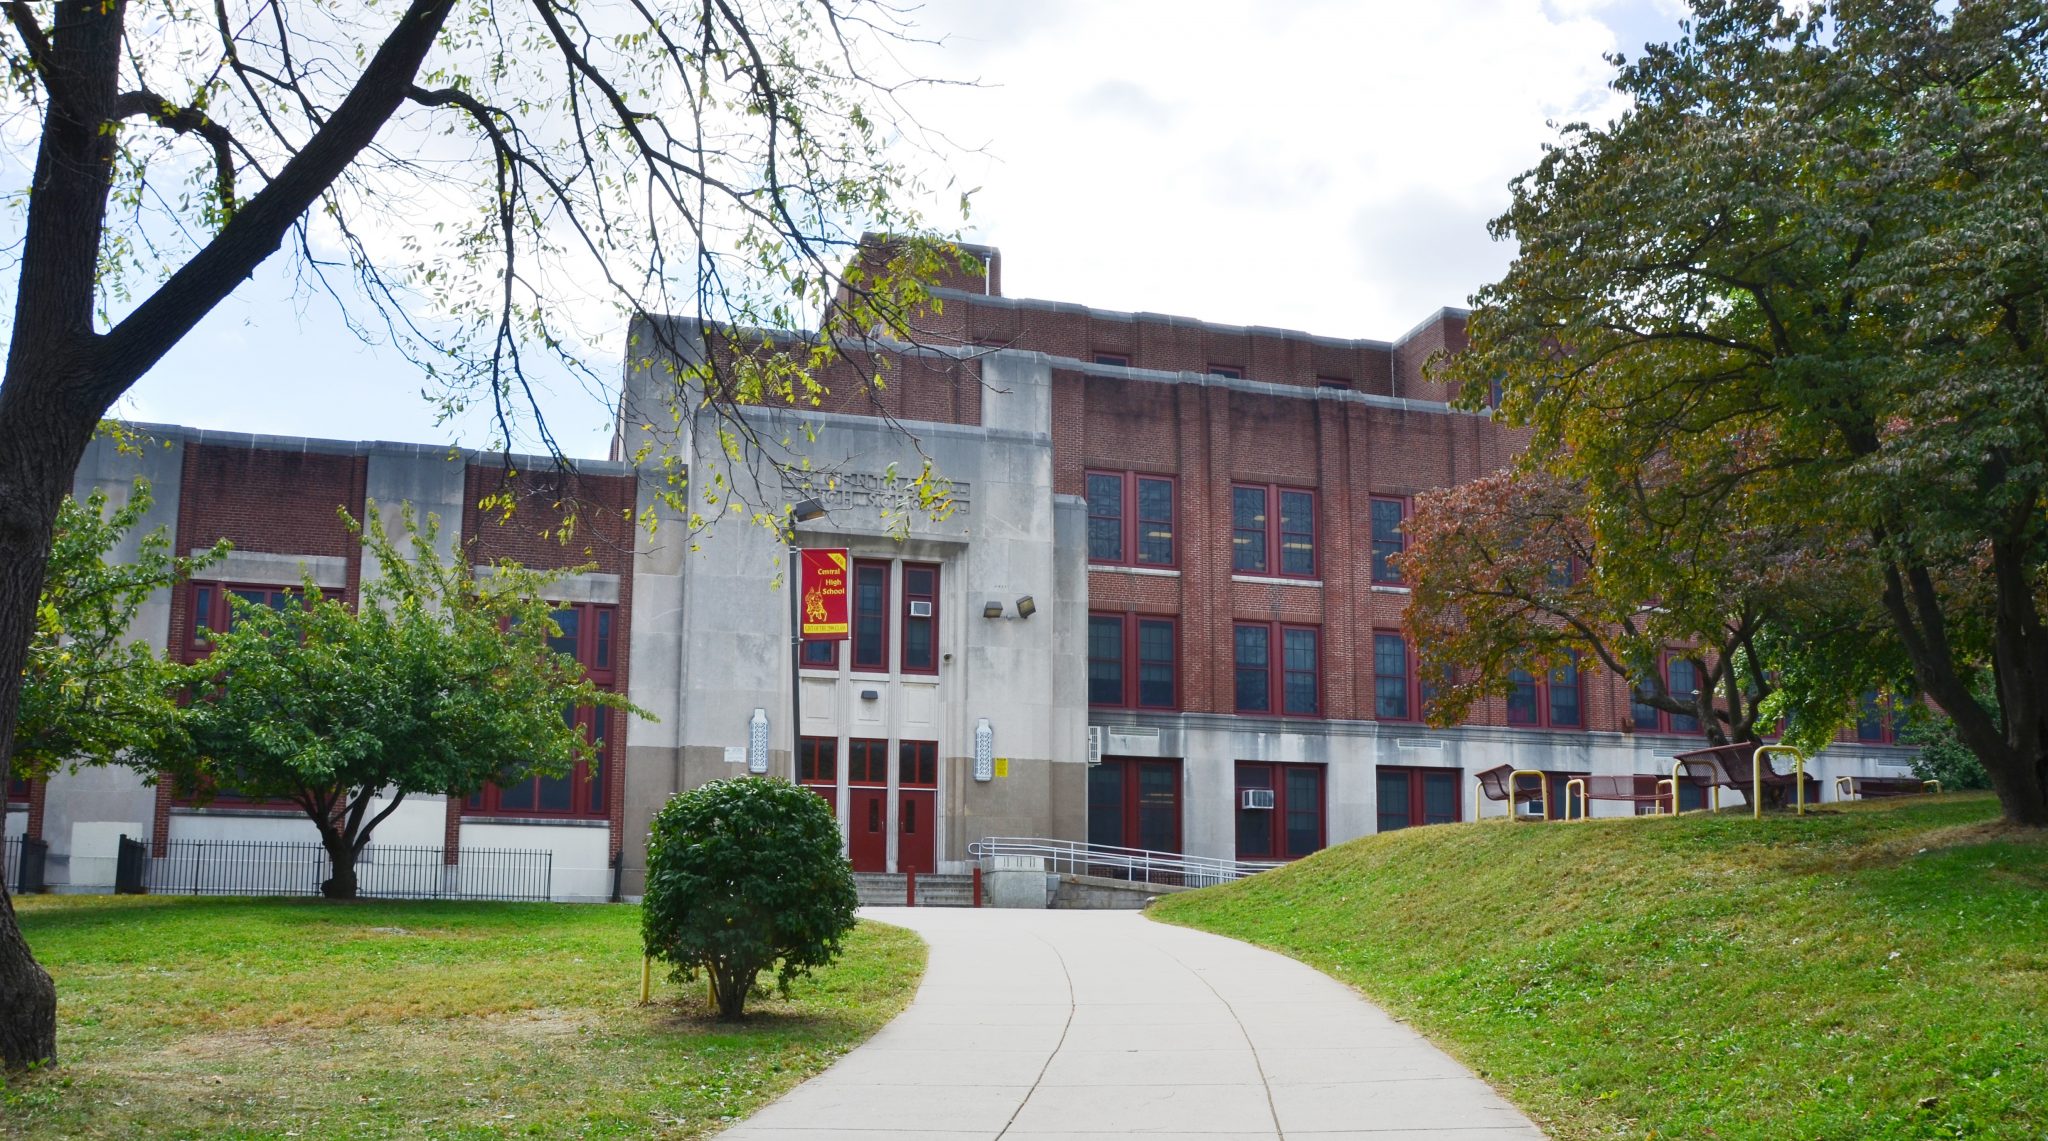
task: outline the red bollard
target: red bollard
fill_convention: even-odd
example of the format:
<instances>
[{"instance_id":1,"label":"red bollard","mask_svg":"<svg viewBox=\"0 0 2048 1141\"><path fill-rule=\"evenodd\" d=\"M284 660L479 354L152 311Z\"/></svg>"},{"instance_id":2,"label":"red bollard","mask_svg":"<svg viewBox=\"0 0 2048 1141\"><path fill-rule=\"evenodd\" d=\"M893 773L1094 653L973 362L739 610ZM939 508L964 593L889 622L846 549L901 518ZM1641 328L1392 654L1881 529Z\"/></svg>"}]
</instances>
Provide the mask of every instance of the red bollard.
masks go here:
<instances>
[{"instance_id":1,"label":"red bollard","mask_svg":"<svg viewBox=\"0 0 2048 1141\"><path fill-rule=\"evenodd\" d=\"M906 907L916 907L915 877L916 873L913 869L905 872L906 886Z\"/></svg>"},{"instance_id":2,"label":"red bollard","mask_svg":"<svg viewBox=\"0 0 2048 1141\"><path fill-rule=\"evenodd\" d=\"M978 866L972 870L972 890L973 907L978 908L983 907L983 892L982 869Z\"/></svg>"}]
</instances>

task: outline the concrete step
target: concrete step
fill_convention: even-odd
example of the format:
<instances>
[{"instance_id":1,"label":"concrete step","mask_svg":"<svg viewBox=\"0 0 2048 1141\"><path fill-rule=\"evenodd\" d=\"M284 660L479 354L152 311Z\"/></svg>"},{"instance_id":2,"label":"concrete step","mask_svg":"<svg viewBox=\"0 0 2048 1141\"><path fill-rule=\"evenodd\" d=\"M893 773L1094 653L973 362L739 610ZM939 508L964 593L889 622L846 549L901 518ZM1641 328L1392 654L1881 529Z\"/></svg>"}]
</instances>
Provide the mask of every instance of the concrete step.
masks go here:
<instances>
[{"instance_id":1,"label":"concrete step","mask_svg":"<svg viewBox=\"0 0 2048 1141\"><path fill-rule=\"evenodd\" d=\"M973 877L969 875L921 873L916 876L916 906L973 907ZM855 881L861 904L865 906L906 906L906 876L900 873L855 873Z\"/></svg>"}]
</instances>

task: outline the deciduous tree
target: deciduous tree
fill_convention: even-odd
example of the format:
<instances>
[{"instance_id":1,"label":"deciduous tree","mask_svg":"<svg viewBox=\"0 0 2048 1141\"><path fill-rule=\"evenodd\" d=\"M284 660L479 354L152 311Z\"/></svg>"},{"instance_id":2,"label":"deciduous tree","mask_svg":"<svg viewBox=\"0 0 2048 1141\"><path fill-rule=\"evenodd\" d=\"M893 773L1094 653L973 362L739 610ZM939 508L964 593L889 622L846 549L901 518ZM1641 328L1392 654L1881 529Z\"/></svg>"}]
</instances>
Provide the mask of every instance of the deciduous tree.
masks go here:
<instances>
[{"instance_id":1,"label":"deciduous tree","mask_svg":"<svg viewBox=\"0 0 2048 1141\"><path fill-rule=\"evenodd\" d=\"M1953 717L1957 734L1982 760L2010 820L2048 824L2048 434L2048 242L2040 188L2048 183L2048 14L2040 0L1782 5L1773 0L1699 0L1685 38L1617 63L1616 86L1632 103L1612 124L1568 126L1537 167L1518 178L1494 234L1520 244L1507 275L1477 295L1469 349L1446 366L1474 398L1501 377L1506 418L1533 427L1532 455L1586 490L1594 518L1637 510L1630 501L1647 482L1663 489L1654 510L1714 513L1809 537L1807 558L1840 558L1851 582L1867 581L1919 689ZM1979 700L1972 682L1987 671L1994 699Z\"/></svg>"},{"instance_id":2,"label":"deciduous tree","mask_svg":"<svg viewBox=\"0 0 2048 1141\"><path fill-rule=\"evenodd\" d=\"M822 310L817 339L736 356L734 380L689 390L727 410L750 401L803 401L818 363L840 357L847 341L897 331L924 296L916 251L843 274L843 259L865 229L917 233L921 182L889 149L918 137L895 110L903 77L881 71L898 12L869 0L712 0L673 6L630 0L531 0L527 2L227 0L201 6L105 0L14 0L5 6L8 113L30 174L0 409L0 751L14 739L23 664L55 518L87 440L110 406L280 247L291 246L312 289L352 273L373 305L349 318L418 358L448 403L487 402L509 447L520 408L533 404L532 352L595 382L580 347L640 312L687 312L736 327L798 328ZM20 1067L52 1057L54 990L29 953L0 888L0 1067Z\"/></svg>"},{"instance_id":3,"label":"deciduous tree","mask_svg":"<svg viewBox=\"0 0 2048 1141\"><path fill-rule=\"evenodd\" d=\"M363 541L381 569L354 609L308 585L293 599L273 609L232 596L232 627L211 633L208 655L178 672L189 698L179 718L181 732L166 735L147 758L159 774L192 795L224 790L259 799L289 800L307 814L318 832L332 868L322 894L342 900L357 896L357 861L380 825L412 794L443 794L464 799L489 782L561 775L595 748L566 713L578 707L633 709L621 695L596 689L573 656L551 650L549 639L560 634L541 595L557 575L500 565L479 579L461 557L445 563L435 548L432 516L410 538L410 557L388 539L373 514Z\"/></svg>"},{"instance_id":4,"label":"deciduous tree","mask_svg":"<svg viewBox=\"0 0 2048 1141\"><path fill-rule=\"evenodd\" d=\"M140 479L130 487L125 503L110 508L108 494L94 489L83 502L67 496L61 503L22 680L22 697L12 745L12 770L19 776L40 777L67 763L105 764L152 747L177 728L171 665L144 640L131 637L131 627L143 602L224 553L225 543L201 559L173 556L163 528L139 537L132 561L119 561L115 552L153 504L149 485Z\"/></svg>"}]
</instances>

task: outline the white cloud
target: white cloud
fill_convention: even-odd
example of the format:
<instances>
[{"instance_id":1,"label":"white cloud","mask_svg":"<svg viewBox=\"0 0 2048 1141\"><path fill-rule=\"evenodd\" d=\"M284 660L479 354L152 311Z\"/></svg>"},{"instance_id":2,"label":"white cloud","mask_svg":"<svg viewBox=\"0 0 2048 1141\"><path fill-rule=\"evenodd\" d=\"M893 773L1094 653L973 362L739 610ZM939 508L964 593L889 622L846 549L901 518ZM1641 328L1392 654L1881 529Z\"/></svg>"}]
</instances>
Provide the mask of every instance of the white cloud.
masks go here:
<instances>
[{"instance_id":1,"label":"white cloud","mask_svg":"<svg viewBox=\"0 0 2048 1141\"><path fill-rule=\"evenodd\" d=\"M971 234L1005 250L1005 292L1116 308L1173 312L1223 322L1285 326L1342 336L1395 337L1440 305L1456 305L1506 266L1511 251L1488 240L1484 224L1505 206L1507 180L1535 162L1558 121L1608 117L1618 109L1602 54L1629 43L1630 29L1661 38L1677 30L1668 0L1480 0L1468 4L1139 2L1031 7L944 0L919 12L926 31L958 33L943 54L915 56L913 65L984 81L982 90L946 89L916 105L921 117L967 143L988 140L991 156L966 163L962 182L980 185Z\"/></svg>"}]
</instances>

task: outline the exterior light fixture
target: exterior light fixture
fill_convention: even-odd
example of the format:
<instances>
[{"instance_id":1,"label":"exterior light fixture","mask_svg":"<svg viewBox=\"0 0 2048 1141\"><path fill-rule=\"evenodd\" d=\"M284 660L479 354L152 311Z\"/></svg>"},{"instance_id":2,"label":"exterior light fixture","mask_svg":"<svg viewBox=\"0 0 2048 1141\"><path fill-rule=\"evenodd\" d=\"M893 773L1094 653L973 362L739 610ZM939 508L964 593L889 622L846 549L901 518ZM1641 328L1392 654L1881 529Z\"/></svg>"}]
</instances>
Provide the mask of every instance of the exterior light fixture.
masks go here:
<instances>
[{"instance_id":1,"label":"exterior light fixture","mask_svg":"<svg viewBox=\"0 0 2048 1141\"><path fill-rule=\"evenodd\" d=\"M791 505L788 535L788 578L786 586L789 596L790 624L790 651L791 771L794 776L801 763L801 671L803 646L800 610L801 578L801 552L796 528L801 524L824 518L827 513L823 504L815 498L807 498ZM756 710L761 742L758 768L750 754L749 772L767 772L767 735L765 713Z\"/></svg>"},{"instance_id":2,"label":"exterior light fixture","mask_svg":"<svg viewBox=\"0 0 2048 1141\"><path fill-rule=\"evenodd\" d=\"M769 723L765 708L756 707L749 722L747 754L747 769L750 774L766 774L768 770Z\"/></svg>"},{"instance_id":3,"label":"exterior light fixture","mask_svg":"<svg viewBox=\"0 0 2048 1141\"><path fill-rule=\"evenodd\" d=\"M982 612L985 619L996 619L1004 616L1004 606L1002 602L995 600L986 601Z\"/></svg>"},{"instance_id":4,"label":"exterior light fixture","mask_svg":"<svg viewBox=\"0 0 2048 1141\"><path fill-rule=\"evenodd\" d=\"M1036 612L1036 606L1033 597L1029 595L1019 597L1016 601L1016 606L1019 618L1028 619Z\"/></svg>"},{"instance_id":5,"label":"exterior light fixture","mask_svg":"<svg viewBox=\"0 0 2048 1141\"><path fill-rule=\"evenodd\" d=\"M986 718L980 718L974 732L973 777L976 782L988 782L994 779L994 762L993 731L990 721Z\"/></svg>"}]
</instances>

